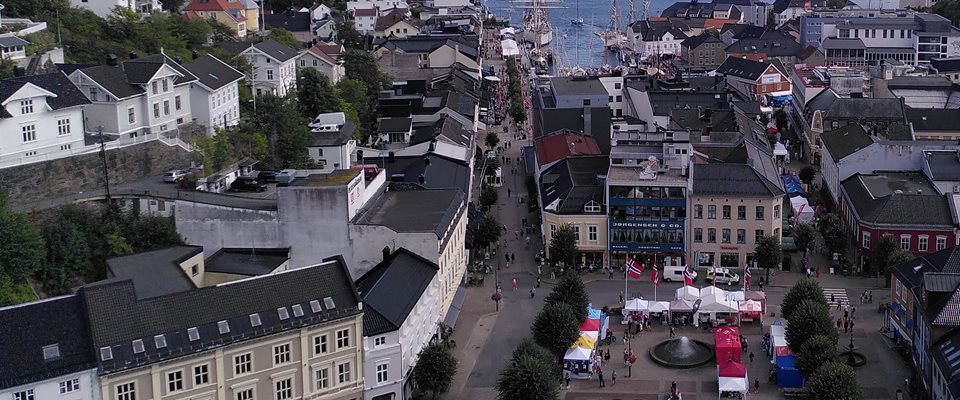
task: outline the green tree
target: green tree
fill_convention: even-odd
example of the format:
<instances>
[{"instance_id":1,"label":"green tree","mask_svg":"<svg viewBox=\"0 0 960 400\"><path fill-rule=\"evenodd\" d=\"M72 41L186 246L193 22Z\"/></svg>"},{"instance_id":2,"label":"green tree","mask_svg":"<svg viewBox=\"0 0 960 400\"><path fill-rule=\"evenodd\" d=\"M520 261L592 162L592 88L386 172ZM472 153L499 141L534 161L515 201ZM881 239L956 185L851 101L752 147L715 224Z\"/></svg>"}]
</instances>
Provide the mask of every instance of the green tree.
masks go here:
<instances>
[{"instance_id":1,"label":"green tree","mask_svg":"<svg viewBox=\"0 0 960 400\"><path fill-rule=\"evenodd\" d=\"M769 116L765 113L761 113L759 116L759 123L765 128L769 122Z\"/></svg>"},{"instance_id":2,"label":"green tree","mask_svg":"<svg viewBox=\"0 0 960 400\"><path fill-rule=\"evenodd\" d=\"M808 165L801 168L798 174L799 179L804 183L808 185L812 183L816 173L815 169L811 166Z\"/></svg>"},{"instance_id":3,"label":"green tree","mask_svg":"<svg viewBox=\"0 0 960 400\"><path fill-rule=\"evenodd\" d=\"M207 22L211 28L211 40L214 42L228 42L237 40L236 32L228 26L218 21L210 18ZM246 61L246 57L239 57L242 58ZM219 48L215 48L212 50L216 50Z\"/></svg>"},{"instance_id":4,"label":"green tree","mask_svg":"<svg viewBox=\"0 0 960 400\"><path fill-rule=\"evenodd\" d=\"M178 13L182 9L186 2L186 0L160 0L161 6L162 9L172 13Z\"/></svg>"},{"instance_id":5,"label":"green tree","mask_svg":"<svg viewBox=\"0 0 960 400\"><path fill-rule=\"evenodd\" d=\"M305 68L298 71L297 82L297 98L300 111L302 116L308 120L312 120L318 115L322 113L341 112L340 102L334 89L330 82L328 77L322 74L317 70L313 68Z\"/></svg>"},{"instance_id":6,"label":"green tree","mask_svg":"<svg viewBox=\"0 0 960 400\"><path fill-rule=\"evenodd\" d=\"M258 96L258 112L255 117L254 126L257 131L266 134L268 141L268 153L266 159L263 163L264 167L271 169L294 168L302 168L310 165L311 163L307 149L311 136L307 128L307 122L300 114L295 101L270 94Z\"/></svg>"},{"instance_id":7,"label":"green tree","mask_svg":"<svg viewBox=\"0 0 960 400\"><path fill-rule=\"evenodd\" d=\"M584 284L579 275L573 273L569 273L563 275L551 292L545 299L545 304L567 304L573 311L575 316L574 321L578 324L587 317L587 308L589 305L589 298Z\"/></svg>"},{"instance_id":8,"label":"green tree","mask_svg":"<svg viewBox=\"0 0 960 400\"><path fill-rule=\"evenodd\" d=\"M566 303L555 302L546 304L539 314L535 318L532 328L533 337L535 342L551 353L559 363L566 351L579 336L579 322L573 309Z\"/></svg>"},{"instance_id":9,"label":"green tree","mask_svg":"<svg viewBox=\"0 0 960 400\"><path fill-rule=\"evenodd\" d=\"M172 218L159 216L147 215L131 214L123 220L123 235L129 242L136 252L142 252L156 250L178 245L184 245L182 237L177 233L175 224Z\"/></svg>"},{"instance_id":10,"label":"green tree","mask_svg":"<svg viewBox=\"0 0 960 400\"><path fill-rule=\"evenodd\" d=\"M0 190L0 237L4 238L0 242L0 275L6 275L14 284L25 283L27 278L43 267L46 256L46 251L43 238L38 230L30 221L26 214L11 211L6 193Z\"/></svg>"},{"instance_id":11,"label":"green tree","mask_svg":"<svg viewBox=\"0 0 960 400\"><path fill-rule=\"evenodd\" d=\"M831 253L840 253L846 248L848 241L845 233L843 229L842 222L836 214L831 213L823 216L823 217L818 223L818 228L826 246L827 246Z\"/></svg>"},{"instance_id":12,"label":"green tree","mask_svg":"<svg viewBox=\"0 0 960 400\"><path fill-rule=\"evenodd\" d=\"M831 343L836 343L838 334L832 319L830 315L828 306L820 302L813 300L805 300L792 312L788 320L788 324L785 335L790 349L795 353L799 353L804 344L812 338L818 335L826 336Z\"/></svg>"},{"instance_id":13,"label":"green tree","mask_svg":"<svg viewBox=\"0 0 960 400\"><path fill-rule=\"evenodd\" d=\"M516 359L523 356L528 356L542 360L547 369L551 370L555 374L555 378L559 379L560 375L560 370L559 365L556 364L556 360L553 355L530 338L524 338L517 346L512 354L512 359Z\"/></svg>"},{"instance_id":14,"label":"green tree","mask_svg":"<svg viewBox=\"0 0 960 400\"><path fill-rule=\"evenodd\" d=\"M8 17L29 18L35 21L41 20L45 20L51 15L55 15L56 11L70 8L69 0L4 0L5 9L3 11L3 16Z\"/></svg>"},{"instance_id":15,"label":"green tree","mask_svg":"<svg viewBox=\"0 0 960 400\"><path fill-rule=\"evenodd\" d=\"M366 84L362 81L351 79L341 79L336 85L336 92L341 102L349 105L355 115L355 122L358 128L358 138L367 138L376 129L377 117L373 104L371 103ZM345 113L349 114L344 106Z\"/></svg>"},{"instance_id":16,"label":"green tree","mask_svg":"<svg viewBox=\"0 0 960 400\"><path fill-rule=\"evenodd\" d=\"M286 29L282 28L271 28L268 38L276 41L277 42L294 50L299 50L303 48L304 44L293 35L293 33Z\"/></svg>"},{"instance_id":17,"label":"green tree","mask_svg":"<svg viewBox=\"0 0 960 400\"><path fill-rule=\"evenodd\" d=\"M562 224L552 236L550 244L550 259L555 262L561 262L568 268L574 266L576 262L576 257L579 251L576 242L577 241L576 234L573 229L569 224Z\"/></svg>"},{"instance_id":18,"label":"green tree","mask_svg":"<svg viewBox=\"0 0 960 400\"><path fill-rule=\"evenodd\" d=\"M0 274L0 307L2 307L29 302L38 299L31 287L25 283L16 283L6 275Z\"/></svg>"},{"instance_id":19,"label":"green tree","mask_svg":"<svg viewBox=\"0 0 960 400\"><path fill-rule=\"evenodd\" d=\"M809 250L812 244L815 243L817 233L816 228L809 224L805 223L799 223L794 230L794 236L797 248L804 254Z\"/></svg>"},{"instance_id":20,"label":"green tree","mask_svg":"<svg viewBox=\"0 0 960 400\"><path fill-rule=\"evenodd\" d=\"M344 47L348 49L363 50L366 44L366 40L364 36L356 30L354 21L350 20L344 20L346 21L337 22L336 25L337 38L340 40Z\"/></svg>"},{"instance_id":21,"label":"green tree","mask_svg":"<svg viewBox=\"0 0 960 400\"><path fill-rule=\"evenodd\" d=\"M558 371L556 363L544 360L537 356L526 353L519 354L515 354L501 372L496 385L499 400L527 399L532 400L554 400L559 399L559 380L552 371Z\"/></svg>"},{"instance_id":22,"label":"green tree","mask_svg":"<svg viewBox=\"0 0 960 400\"><path fill-rule=\"evenodd\" d=\"M785 319L790 319L792 314L803 302L808 300L820 303L825 306L828 304L823 291L817 280L809 278L803 278L793 285L781 303L780 309L780 313Z\"/></svg>"},{"instance_id":23,"label":"green tree","mask_svg":"<svg viewBox=\"0 0 960 400\"><path fill-rule=\"evenodd\" d=\"M55 244L47 247L47 259L45 264L36 275L38 279L49 295L58 295L69 293L73 287L80 283L79 277L92 269L92 264L91 250L88 243L88 239L78 227L70 221L60 221L62 222L45 224L42 231L45 242Z\"/></svg>"},{"instance_id":24,"label":"green tree","mask_svg":"<svg viewBox=\"0 0 960 400\"><path fill-rule=\"evenodd\" d=\"M488 185L484 185L481 190L480 198L479 199L481 206L489 207L497 203L498 199L498 192L492 187Z\"/></svg>"},{"instance_id":25,"label":"green tree","mask_svg":"<svg viewBox=\"0 0 960 400\"><path fill-rule=\"evenodd\" d=\"M776 28L775 14L772 10L767 12L767 16L766 23L766 27L768 30L772 30Z\"/></svg>"},{"instance_id":26,"label":"green tree","mask_svg":"<svg viewBox=\"0 0 960 400\"><path fill-rule=\"evenodd\" d=\"M240 159L248 157L258 160L264 160L268 153L268 140L265 134L256 131L250 124L244 124L239 129L228 132L232 148L236 157Z\"/></svg>"},{"instance_id":27,"label":"green tree","mask_svg":"<svg viewBox=\"0 0 960 400\"><path fill-rule=\"evenodd\" d=\"M493 132L491 132L486 135L485 140L485 144L486 144L488 148L492 149L497 146L500 141L500 140L497 134Z\"/></svg>"},{"instance_id":28,"label":"green tree","mask_svg":"<svg viewBox=\"0 0 960 400\"><path fill-rule=\"evenodd\" d=\"M432 343L421 350L414 370L413 377L418 388L431 393L435 400L439 395L448 391L453 378L457 370L457 361L446 346L441 343Z\"/></svg>"},{"instance_id":29,"label":"green tree","mask_svg":"<svg viewBox=\"0 0 960 400\"><path fill-rule=\"evenodd\" d=\"M15 77L17 64L9 59L2 59L0 62L0 79L7 79Z\"/></svg>"},{"instance_id":30,"label":"green tree","mask_svg":"<svg viewBox=\"0 0 960 400\"><path fill-rule=\"evenodd\" d=\"M486 248L492 244L496 243L499 239L502 232L501 226L494 216L488 212L480 221L478 225L477 230L474 234L473 244L475 248Z\"/></svg>"},{"instance_id":31,"label":"green tree","mask_svg":"<svg viewBox=\"0 0 960 400\"><path fill-rule=\"evenodd\" d=\"M799 351L796 356L796 364L797 368L809 376L821 366L837 360L837 355L836 344L830 337L822 335L816 335L808 340L801 346Z\"/></svg>"},{"instance_id":32,"label":"green tree","mask_svg":"<svg viewBox=\"0 0 960 400\"><path fill-rule=\"evenodd\" d=\"M768 235L763 237L760 241L756 243L754 253L755 255L754 260L756 260L758 267L766 271L766 281L769 282L769 270L778 268L781 264L783 256L782 252L782 248L778 238L772 235Z\"/></svg>"},{"instance_id":33,"label":"green tree","mask_svg":"<svg viewBox=\"0 0 960 400\"><path fill-rule=\"evenodd\" d=\"M483 165L484 171L484 175L491 176L495 175L496 170L501 167L500 159L496 157L492 157L487 159Z\"/></svg>"},{"instance_id":34,"label":"green tree","mask_svg":"<svg viewBox=\"0 0 960 400\"><path fill-rule=\"evenodd\" d=\"M889 267L888 266L888 271L893 267L898 265L902 263L910 261L916 258L911 251L901 249L897 249L894 253L890 255L887 262Z\"/></svg>"},{"instance_id":35,"label":"green tree","mask_svg":"<svg viewBox=\"0 0 960 400\"><path fill-rule=\"evenodd\" d=\"M820 400L859 400L863 399L862 390L857 380L855 372L852 367L840 362L831 362L820 367L808 378L806 385L810 398Z\"/></svg>"},{"instance_id":36,"label":"green tree","mask_svg":"<svg viewBox=\"0 0 960 400\"><path fill-rule=\"evenodd\" d=\"M877 265L877 271L882 271L889 277L891 272L888 267L892 266L888 263L892 254L901 248L892 234L887 233L882 235L877 242L874 254Z\"/></svg>"},{"instance_id":37,"label":"green tree","mask_svg":"<svg viewBox=\"0 0 960 400\"><path fill-rule=\"evenodd\" d=\"M203 159L204 173L208 175L220 170L231 163L235 159L234 155L233 142L230 137L230 133L220 128L216 128L214 136L200 136L195 139L193 144L199 151Z\"/></svg>"}]
</instances>

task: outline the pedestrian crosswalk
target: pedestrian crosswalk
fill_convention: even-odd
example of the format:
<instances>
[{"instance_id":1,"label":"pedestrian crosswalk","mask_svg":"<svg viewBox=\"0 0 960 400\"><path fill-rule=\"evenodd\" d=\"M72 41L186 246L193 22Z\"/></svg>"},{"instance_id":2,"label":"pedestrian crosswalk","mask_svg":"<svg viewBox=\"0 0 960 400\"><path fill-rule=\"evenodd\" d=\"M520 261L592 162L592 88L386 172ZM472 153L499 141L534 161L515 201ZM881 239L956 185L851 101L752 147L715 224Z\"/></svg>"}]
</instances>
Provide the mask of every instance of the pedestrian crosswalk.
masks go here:
<instances>
[{"instance_id":1,"label":"pedestrian crosswalk","mask_svg":"<svg viewBox=\"0 0 960 400\"><path fill-rule=\"evenodd\" d=\"M835 307L839 304L843 305L846 304L850 304L850 301L846 293L846 289L840 288L823 288L824 295L828 303L831 307Z\"/></svg>"}]
</instances>

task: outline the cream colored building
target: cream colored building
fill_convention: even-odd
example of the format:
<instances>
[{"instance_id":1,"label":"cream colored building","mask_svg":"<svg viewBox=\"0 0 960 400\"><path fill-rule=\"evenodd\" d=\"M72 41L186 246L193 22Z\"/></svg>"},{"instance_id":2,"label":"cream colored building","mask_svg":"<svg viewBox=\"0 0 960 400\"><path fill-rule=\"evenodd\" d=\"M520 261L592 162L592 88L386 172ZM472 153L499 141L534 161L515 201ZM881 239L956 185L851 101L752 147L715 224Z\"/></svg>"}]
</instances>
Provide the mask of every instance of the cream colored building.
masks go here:
<instances>
[{"instance_id":1,"label":"cream colored building","mask_svg":"<svg viewBox=\"0 0 960 400\"><path fill-rule=\"evenodd\" d=\"M542 212L542 223L541 230L547 259L551 258L549 245L558 229L566 224L573 229L577 238L577 246L580 253L578 263L586 264L593 263L602 267L607 244L607 217L604 205L604 187L602 179L606 174L609 159L606 155L569 156L557 162L542 171L537 178L539 197L538 201Z\"/></svg>"},{"instance_id":2,"label":"cream colored building","mask_svg":"<svg viewBox=\"0 0 960 400\"><path fill-rule=\"evenodd\" d=\"M783 204L784 189L772 160L768 162L758 161L758 169L749 164L727 163L696 164L693 169L693 192L689 199L688 260L695 260L689 264L699 268L718 266L733 268L741 268L752 259L756 243L765 236L772 235L780 239L782 234ZM757 157L763 157L761 152Z\"/></svg>"},{"instance_id":3,"label":"cream colored building","mask_svg":"<svg viewBox=\"0 0 960 400\"><path fill-rule=\"evenodd\" d=\"M189 399L193 400L318 399L361 399L363 388L362 304L342 258L334 257L313 266L197 289L158 295L145 292L131 280L109 281L84 287L80 292L88 311L91 331L101 375L100 386L103 400Z\"/></svg>"}]
</instances>

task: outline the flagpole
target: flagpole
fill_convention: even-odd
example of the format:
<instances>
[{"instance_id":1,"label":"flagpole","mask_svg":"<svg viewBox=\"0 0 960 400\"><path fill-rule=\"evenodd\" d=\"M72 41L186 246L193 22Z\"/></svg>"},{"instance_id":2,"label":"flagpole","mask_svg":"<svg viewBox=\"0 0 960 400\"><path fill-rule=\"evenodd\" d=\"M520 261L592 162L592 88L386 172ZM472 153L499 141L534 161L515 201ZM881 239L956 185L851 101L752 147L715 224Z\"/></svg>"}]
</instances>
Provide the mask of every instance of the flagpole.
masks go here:
<instances>
[{"instance_id":1,"label":"flagpole","mask_svg":"<svg viewBox=\"0 0 960 400\"><path fill-rule=\"evenodd\" d=\"M624 307L629 296L628 287L629 263L630 257L628 253L627 255L626 262L625 261L624 268L624 283L625 287L624 292Z\"/></svg>"}]
</instances>

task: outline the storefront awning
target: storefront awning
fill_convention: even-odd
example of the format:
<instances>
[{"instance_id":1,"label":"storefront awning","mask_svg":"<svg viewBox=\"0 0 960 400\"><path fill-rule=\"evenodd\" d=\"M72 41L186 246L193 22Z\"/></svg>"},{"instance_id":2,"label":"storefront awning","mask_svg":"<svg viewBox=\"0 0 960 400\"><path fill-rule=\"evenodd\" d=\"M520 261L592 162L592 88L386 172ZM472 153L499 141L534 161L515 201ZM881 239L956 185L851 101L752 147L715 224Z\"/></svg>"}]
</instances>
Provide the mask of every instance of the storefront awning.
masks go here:
<instances>
[{"instance_id":1,"label":"storefront awning","mask_svg":"<svg viewBox=\"0 0 960 400\"><path fill-rule=\"evenodd\" d=\"M454 296L449 309L444 319L444 324L452 328L454 328L465 300L466 290L464 286L458 286L457 290Z\"/></svg>"}]
</instances>

